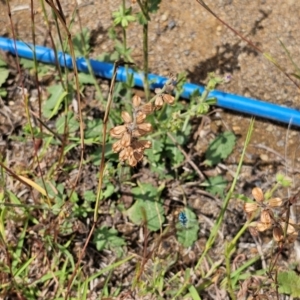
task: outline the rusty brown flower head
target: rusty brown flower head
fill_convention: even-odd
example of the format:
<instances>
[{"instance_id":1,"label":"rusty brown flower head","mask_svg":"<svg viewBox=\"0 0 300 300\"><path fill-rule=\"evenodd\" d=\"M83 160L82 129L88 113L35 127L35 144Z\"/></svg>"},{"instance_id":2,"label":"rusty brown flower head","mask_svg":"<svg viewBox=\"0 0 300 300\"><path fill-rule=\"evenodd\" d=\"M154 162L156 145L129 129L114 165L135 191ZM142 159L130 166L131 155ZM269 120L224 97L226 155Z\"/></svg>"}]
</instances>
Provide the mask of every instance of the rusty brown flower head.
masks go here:
<instances>
[{"instance_id":1,"label":"rusty brown flower head","mask_svg":"<svg viewBox=\"0 0 300 300\"><path fill-rule=\"evenodd\" d=\"M134 96L132 100L133 108L133 112L132 116L126 111L121 112L121 117L125 124L116 126L110 130L110 135L114 138L120 139L112 145L112 148L115 153L119 153L119 157L120 161L124 161L128 160L129 166L136 166L137 162L142 161L144 154L144 150L151 147L151 142L146 140L142 141L137 140L141 137L144 136L152 131L152 127L151 123L144 122L147 116L152 110L152 106L146 105L141 105L141 100L139 96Z\"/></svg>"},{"instance_id":2,"label":"rusty brown flower head","mask_svg":"<svg viewBox=\"0 0 300 300\"><path fill-rule=\"evenodd\" d=\"M258 214L260 215L260 220L251 224L257 231L262 232L274 227L277 221L274 215L274 209L279 207L283 204L281 198L272 198L266 201L263 193L261 189L257 187L252 189L252 195L254 199L254 202L249 202L244 204L244 210L247 214L249 218L250 218Z\"/></svg>"},{"instance_id":3,"label":"rusty brown flower head","mask_svg":"<svg viewBox=\"0 0 300 300\"><path fill-rule=\"evenodd\" d=\"M254 202L248 202L244 204L244 210L248 215L250 218L252 214L262 210L270 209L271 210L273 209L281 206L283 202L281 198L272 198L268 200L265 200L264 195L261 189L257 187L254 187L252 191L252 195L254 199Z\"/></svg>"},{"instance_id":4,"label":"rusty brown flower head","mask_svg":"<svg viewBox=\"0 0 300 300\"><path fill-rule=\"evenodd\" d=\"M162 93L162 89L158 88L155 89L156 96L154 104L155 105L155 109L160 109L162 107L164 103L169 104L173 104L175 99L172 95L167 94L163 92Z\"/></svg>"},{"instance_id":5,"label":"rusty brown flower head","mask_svg":"<svg viewBox=\"0 0 300 300\"><path fill-rule=\"evenodd\" d=\"M278 208L282 207L283 202L282 199L277 197L266 200L263 193L261 189L256 187L252 190L252 194L255 201L249 203L245 203L244 208L245 212L251 217L256 216L253 214L259 214L260 218L259 221L253 222L250 224L251 232L263 232L269 229L272 229L273 237L274 241L280 244L284 241L291 243L295 241L298 236L299 225L294 222L285 215L278 213Z\"/></svg>"}]
</instances>

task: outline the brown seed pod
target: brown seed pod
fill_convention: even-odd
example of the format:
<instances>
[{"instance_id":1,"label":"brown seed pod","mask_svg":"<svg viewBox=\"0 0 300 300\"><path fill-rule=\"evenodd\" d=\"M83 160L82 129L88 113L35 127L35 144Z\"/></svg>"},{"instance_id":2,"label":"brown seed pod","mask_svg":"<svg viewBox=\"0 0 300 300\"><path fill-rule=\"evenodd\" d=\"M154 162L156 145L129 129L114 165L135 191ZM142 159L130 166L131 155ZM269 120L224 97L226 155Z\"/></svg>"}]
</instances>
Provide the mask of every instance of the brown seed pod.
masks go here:
<instances>
[{"instance_id":1,"label":"brown seed pod","mask_svg":"<svg viewBox=\"0 0 300 300\"><path fill-rule=\"evenodd\" d=\"M283 202L282 199L277 197L278 198L273 198L268 201L269 206L272 207L279 207L281 206Z\"/></svg>"},{"instance_id":2,"label":"brown seed pod","mask_svg":"<svg viewBox=\"0 0 300 300\"><path fill-rule=\"evenodd\" d=\"M126 148L126 147L130 146L131 142L131 137L130 133L126 132L125 132L122 137L121 139L121 143L122 147Z\"/></svg>"},{"instance_id":3,"label":"brown seed pod","mask_svg":"<svg viewBox=\"0 0 300 300\"><path fill-rule=\"evenodd\" d=\"M257 203L254 203L248 202L244 204L244 210L246 213L250 213L255 212L258 208L258 207Z\"/></svg>"},{"instance_id":4,"label":"brown seed pod","mask_svg":"<svg viewBox=\"0 0 300 300\"><path fill-rule=\"evenodd\" d=\"M272 222L272 220L271 211L267 209L263 210L262 210L261 214L261 218L260 218L262 223L269 224L273 223Z\"/></svg>"},{"instance_id":5,"label":"brown seed pod","mask_svg":"<svg viewBox=\"0 0 300 300\"><path fill-rule=\"evenodd\" d=\"M122 125L118 125L120 126L117 126L111 129L110 131L110 135L114 138L121 138L126 131L126 126Z\"/></svg>"},{"instance_id":6,"label":"brown seed pod","mask_svg":"<svg viewBox=\"0 0 300 300\"><path fill-rule=\"evenodd\" d=\"M123 147L121 143L121 140L116 141L118 142L113 143L112 148L114 153L117 153L122 150Z\"/></svg>"},{"instance_id":7,"label":"brown seed pod","mask_svg":"<svg viewBox=\"0 0 300 300\"><path fill-rule=\"evenodd\" d=\"M152 131L152 127L151 123L142 123L137 125L137 129L132 132L132 136L135 137L140 137L145 135Z\"/></svg>"},{"instance_id":8,"label":"brown seed pod","mask_svg":"<svg viewBox=\"0 0 300 300\"><path fill-rule=\"evenodd\" d=\"M143 123L146 118L146 114L142 113L143 112L138 112L136 116L136 123L139 124Z\"/></svg>"},{"instance_id":9,"label":"brown seed pod","mask_svg":"<svg viewBox=\"0 0 300 300\"><path fill-rule=\"evenodd\" d=\"M147 115L151 114L153 110L153 108L152 103L147 103L143 105L142 105L140 109L140 111Z\"/></svg>"},{"instance_id":10,"label":"brown seed pod","mask_svg":"<svg viewBox=\"0 0 300 300\"><path fill-rule=\"evenodd\" d=\"M163 105L164 104L163 97L160 95L158 95L155 100L154 105L155 105L155 109L160 109Z\"/></svg>"},{"instance_id":11,"label":"brown seed pod","mask_svg":"<svg viewBox=\"0 0 300 300\"><path fill-rule=\"evenodd\" d=\"M262 202L264 199L264 195L261 189L257 187L256 187L252 189L252 194L254 198L257 202Z\"/></svg>"},{"instance_id":12,"label":"brown seed pod","mask_svg":"<svg viewBox=\"0 0 300 300\"><path fill-rule=\"evenodd\" d=\"M271 225L272 224L268 223L257 222L256 227L257 230L261 232L265 231L271 227Z\"/></svg>"},{"instance_id":13,"label":"brown seed pod","mask_svg":"<svg viewBox=\"0 0 300 300\"><path fill-rule=\"evenodd\" d=\"M136 95L134 95L132 99L133 106L136 108L140 106L141 102L141 97L140 97Z\"/></svg>"},{"instance_id":14,"label":"brown seed pod","mask_svg":"<svg viewBox=\"0 0 300 300\"><path fill-rule=\"evenodd\" d=\"M283 240L284 236L283 230L282 230L281 226L275 226L273 229L273 237L276 242L279 242Z\"/></svg>"},{"instance_id":15,"label":"brown seed pod","mask_svg":"<svg viewBox=\"0 0 300 300\"><path fill-rule=\"evenodd\" d=\"M162 96L165 103L169 104L173 104L175 100L175 98L171 95L167 94L163 94Z\"/></svg>"},{"instance_id":16,"label":"brown seed pod","mask_svg":"<svg viewBox=\"0 0 300 300\"><path fill-rule=\"evenodd\" d=\"M124 111L122 111L121 116L124 122L126 123L130 123L132 122L132 118L128 112Z\"/></svg>"}]
</instances>

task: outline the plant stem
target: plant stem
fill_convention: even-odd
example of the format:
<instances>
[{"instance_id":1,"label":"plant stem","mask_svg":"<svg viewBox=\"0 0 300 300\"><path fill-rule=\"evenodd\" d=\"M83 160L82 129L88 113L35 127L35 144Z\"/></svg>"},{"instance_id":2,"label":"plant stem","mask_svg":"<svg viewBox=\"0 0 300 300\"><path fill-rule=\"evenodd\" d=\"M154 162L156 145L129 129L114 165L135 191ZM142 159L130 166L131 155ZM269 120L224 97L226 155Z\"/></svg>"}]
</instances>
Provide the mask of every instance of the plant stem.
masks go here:
<instances>
[{"instance_id":1,"label":"plant stem","mask_svg":"<svg viewBox=\"0 0 300 300\"><path fill-rule=\"evenodd\" d=\"M206 255L213 245L217 236L217 233L223 221L225 214L226 210L232 195L238 179L242 166L246 151L247 146L249 145L254 125L254 119L252 119L249 126L244 146L243 150L238 166L235 176L230 189L228 193L227 194L222 206L221 211L211 231L211 233L206 243L205 248L201 256L198 261L196 266L195 269L198 269Z\"/></svg>"},{"instance_id":2,"label":"plant stem","mask_svg":"<svg viewBox=\"0 0 300 300\"><path fill-rule=\"evenodd\" d=\"M143 1L143 12L145 19L147 19L147 21L143 26L143 57L144 63L143 61L144 80L144 84L145 96L147 102L149 98L149 90L148 73L149 69L148 68L148 21L147 16L148 18L148 11L149 9L148 4L148 0L144 0L146 1Z\"/></svg>"},{"instance_id":3,"label":"plant stem","mask_svg":"<svg viewBox=\"0 0 300 300\"><path fill-rule=\"evenodd\" d=\"M125 50L127 47L127 43L126 30L122 25L121 28L122 26L123 40L123 44ZM126 9L126 5L125 0L122 1L123 10L125 13Z\"/></svg>"}]
</instances>

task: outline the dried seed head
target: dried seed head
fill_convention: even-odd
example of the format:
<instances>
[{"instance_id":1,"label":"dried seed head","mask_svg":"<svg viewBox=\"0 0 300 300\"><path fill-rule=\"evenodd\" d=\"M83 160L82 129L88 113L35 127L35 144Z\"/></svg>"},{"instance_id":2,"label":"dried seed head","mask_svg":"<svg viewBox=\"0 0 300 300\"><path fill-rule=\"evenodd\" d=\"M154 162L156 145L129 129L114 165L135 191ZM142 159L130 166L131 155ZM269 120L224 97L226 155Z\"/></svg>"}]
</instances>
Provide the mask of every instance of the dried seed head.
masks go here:
<instances>
[{"instance_id":1,"label":"dried seed head","mask_svg":"<svg viewBox=\"0 0 300 300\"><path fill-rule=\"evenodd\" d=\"M141 103L141 98L139 96L135 95L134 95L132 99L133 105L135 108L139 107Z\"/></svg>"},{"instance_id":2,"label":"dried seed head","mask_svg":"<svg viewBox=\"0 0 300 300\"><path fill-rule=\"evenodd\" d=\"M139 141L139 140L136 140L132 141L131 145L134 150L139 150L139 149L143 150L146 148L142 145L144 144Z\"/></svg>"},{"instance_id":3,"label":"dried seed head","mask_svg":"<svg viewBox=\"0 0 300 300\"><path fill-rule=\"evenodd\" d=\"M152 103L147 103L143 105L142 105L140 109L140 111L147 115L152 113L153 109Z\"/></svg>"},{"instance_id":4,"label":"dried seed head","mask_svg":"<svg viewBox=\"0 0 300 300\"><path fill-rule=\"evenodd\" d=\"M130 146L131 142L131 136L129 132L125 132L122 137L121 139L121 143L122 147L126 148L126 147Z\"/></svg>"},{"instance_id":5,"label":"dried seed head","mask_svg":"<svg viewBox=\"0 0 300 300\"><path fill-rule=\"evenodd\" d=\"M265 231L271 227L271 224L270 223L266 224L268 223L257 222L256 227L257 230L261 232Z\"/></svg>"},{"instance_id":6,"label":"dried seed head","mask_svg":"<svg viewBox=\"0 0 300 300\"><path fill-rule=\"evenodd\" d=\"M124 111L122 111L121 116L124 122L127 123L127 124L132 122L132 118L128 112Z\"/></svg>"},{"instance_id":7,"label":"dried seed head","mask_svg":"<svg viewBox=\"0 0 300 300\"><path fill-rule=\"evenodd\" d=\"M119 161L127 161L130 166L136 166L138 162L142 160L144 155L144 150L151 147L151 142L146 140L138 141L138 138L142 136L147 134L152 131L152 125L149 123L144 123L145 120L148 114L152 113L153 109L153 105L151 103L147 103L141 106L141 98L136 95L132 97L133 111L133 116L126 111L123 111L121 114L122 120L124 121L124 125L116 126L110 130L110 134L112 137L121 139L113 144L112 149L115 153L119 153ZM156 91L161 94L163 92L160 90Z\"/></svg>"},{"instance_id":8,"label":"dried seed head","mask_svg":"<svg viewBox=\"0 0 300 300\"><path fill-rule=\"evenodd\" d=\"M158 95L155 100L155 107L156 109L160 109L163 105L164 101L163 102L163 97L160 95Z\"/></svg>"},{"instance_id":9,"label":"dried seed head","mask_svg":"<svg viewBox=\"0 0 300 300\"><path fill-rule=\"evenodd\" d=\"M173 104L175 99L172 95L167 94L163 94L163 99L165 103L169 104Z\"/></svg>"},{"instance_id":10,"label":"dried seed head","mask_svg":"<svg viewBox=\"0 0 300 300\"><path fill-rule=\"evenodd\" d=\"M273 229L273 237L276 242L281 242L283 240L284 236L283 230L282 230L281 226L275 226Z\"/></svg>"},{"instance_id":11,"label":"dried seed head","mask_svg":"<svg viewBox=\"0 0 300 300\"><path fill-rule=\"evenodd\" d=\"M151 148L151 142L146 140L134 140L131 145L133 149L147 149Z\"/></svg>"},{"instance_id":12,"label":"dried seed head","mask_svg":"<svg viewBox=\"0 0 300 300\"><path fill-rule=\"evenodd\" d=\"M255 212L258 208L258 207L257 203L253 202L248 202L244 204L244 211L247 213L251 213Z\"/></svg>"},{"instance_id":13,"label":"dried seed head","mask_svg":"<svg viewBox=\"0 0 300 300\"><path fill-rule=\"evenodd\" d=\"M143 112L138 112L136 118L136 123L139 124L143 123L146 118L146 114L142 113Z\"/></svg>"},{"instance_id":14,"label":"dried seed head","mask_svg":"<svg viewBox=\"0 0 300 300\"><path fill-rule=\"evenodd\" d=\"M271 213L271 211L267 209L263 210L262 210L261 214L261 218L260 218L262 223L271 224L272 220Z\"/></svg>"},{"instance_id":15,"label":"dried seed head","mask_svg":"<svg viewBox=\"0 0 300 300\"><path fill-rule=\"evenodd\" d=\"M268 201L269 206L272 207L279 207L281 206L283 202L282 199L277 197L278 198L273 198Z\"/></svg>"},{"instance_id":16,"label":"dried seed head","mask_svg":"<svg viewBox=\"0 0 300 300\"><path fill-rule=\"evenodd\" d=\"M137 161L134 157L133 155L128 158L128 163L131 167L135 167L137 165Z\"/></svg>"},{"instance_id":17,"label":"dried seed head","mask_svg":"<svg viewBox=\"0 0 300 300\"><path fill-rule=\"evenodd\" d=\"M119 154L119 159L120 161L124 161L127 160L128 156L128 153L126 148L124 148Z\"/></svg>"},{"instance_id":18,"label":"dried seed head","mask_svg":"<svg viewBox=\"0 0 300 300\"><path fill-rule=\"evenodd\" d=\"M262 190L260 188L256 187L252 189L252 194L254 198L257 202L262 202L264 200L264 196Z\"/></svg>"},{"instance_id":19,"label":"dried seed head","mask_svg":"<svg viewBox=\"0 0 300 300\"><path fill-rule=\"evenodd\" d=\"M142 123L137 125L137 129L132 132L132 136L135 137L140 137L145 135L152 131L152 125L149 123Z\"/></svg>"},{"instance_id":20,"label":"dried seed head","mask_svg":"<svg viewBox=\"0 0 300 300\"><path fill-rule=\"evenodd\" d=\"M118 153L123 147L121 144L121 140L116 141L118 142L113 143L112 148L114 153Z\"/></svg>"},{"instance_id":21,"label":"dried seed head","mask_svg":"<svg viewBox=\"0 0 300 300\"><path fill-rule=\"evenodd\" d=\"M154 92L156 93L154 94L158 94L157 95L162 93L162 89L160 88L155 88Z\"/></svg>"},{"instance_id":22,"label":"dried seed head","mask_svg":"<svg viewBox=\"0 0 300 300\"><path fill-rule=\"evenodd\" d=\"M143 149L137 150L138 149L133 149L130 153L128 158L128 162L130 166L136 166L138 162L142 160L143 158Z\"/></svg>"},{"instance_id":23,"label":"dried seed head","mask_svg":"<svg viewBox=\"0 0 300 300\"><path fill-rule=\"evenodd\" d=\"M143 154L143 150L135 150L133 153L134 158L138 161L138 162L142 160L144 152Z\"/></svg>"},{"instance_id":24,"label":"dried seed head","mask_svg":"<svg viewBox=\"0 0 300 300\"><path fill-rule=\"evenodd\" d=\"M117 138L120 139L126 131L126 126L122 125L118 126L117 126L113 128L110 130L110 134L113 138Z\"/></svg>"}]
</instances>

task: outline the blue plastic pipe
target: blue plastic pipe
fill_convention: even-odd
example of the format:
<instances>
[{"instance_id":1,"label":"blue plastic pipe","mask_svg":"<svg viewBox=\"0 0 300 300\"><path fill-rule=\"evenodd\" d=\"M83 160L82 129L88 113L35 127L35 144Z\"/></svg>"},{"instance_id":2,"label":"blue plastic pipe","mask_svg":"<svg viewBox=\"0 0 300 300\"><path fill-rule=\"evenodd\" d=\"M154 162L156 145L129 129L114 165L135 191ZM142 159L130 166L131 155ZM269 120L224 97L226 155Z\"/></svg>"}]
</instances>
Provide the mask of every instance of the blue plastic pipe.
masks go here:
<instances>
[{"instance_id":1,"label":"blue plastic pipe","mask_svg":"<svg viewBox=\"0 0 300 300\"><path fill-rule=\"evenodd\" d=\"M215 90L209 94L209 97L215 97L217 100L217 106L235 111L273 120L293 125L300 126L300 111L290 108L237 95ZM55 64L56 60L55 54L53 50L49 48L40 46L35 46L11 39L0 37L0 49L7 51L13 54L18 54L18 56L29 59L34 59L34 51L38 61L45 63ZM113 74L113 64L94 60L91 59L90 62L95 75L109 79L111 79ZM126 70L124 67L118 67L117 80L120 81L126 82L128 72L133 75L134 84L138 87L143 87L143 73L138 73L131 69ZM180 96L188 99L193 92L198 89L201 94L204 90L203 86L187 83L183 86L184 91ZM66 53L58 52L57 57L58 62L62 67L72 68L72 57ZM152 74L148 74L148 78L150 81L156 83L151 84L151 89L159 87L161 88L167 80L167 78ZM88 66L85 58L77 58L76 62L78 70L84 72L88 72Z\"/></svg>"}]
</instances>

